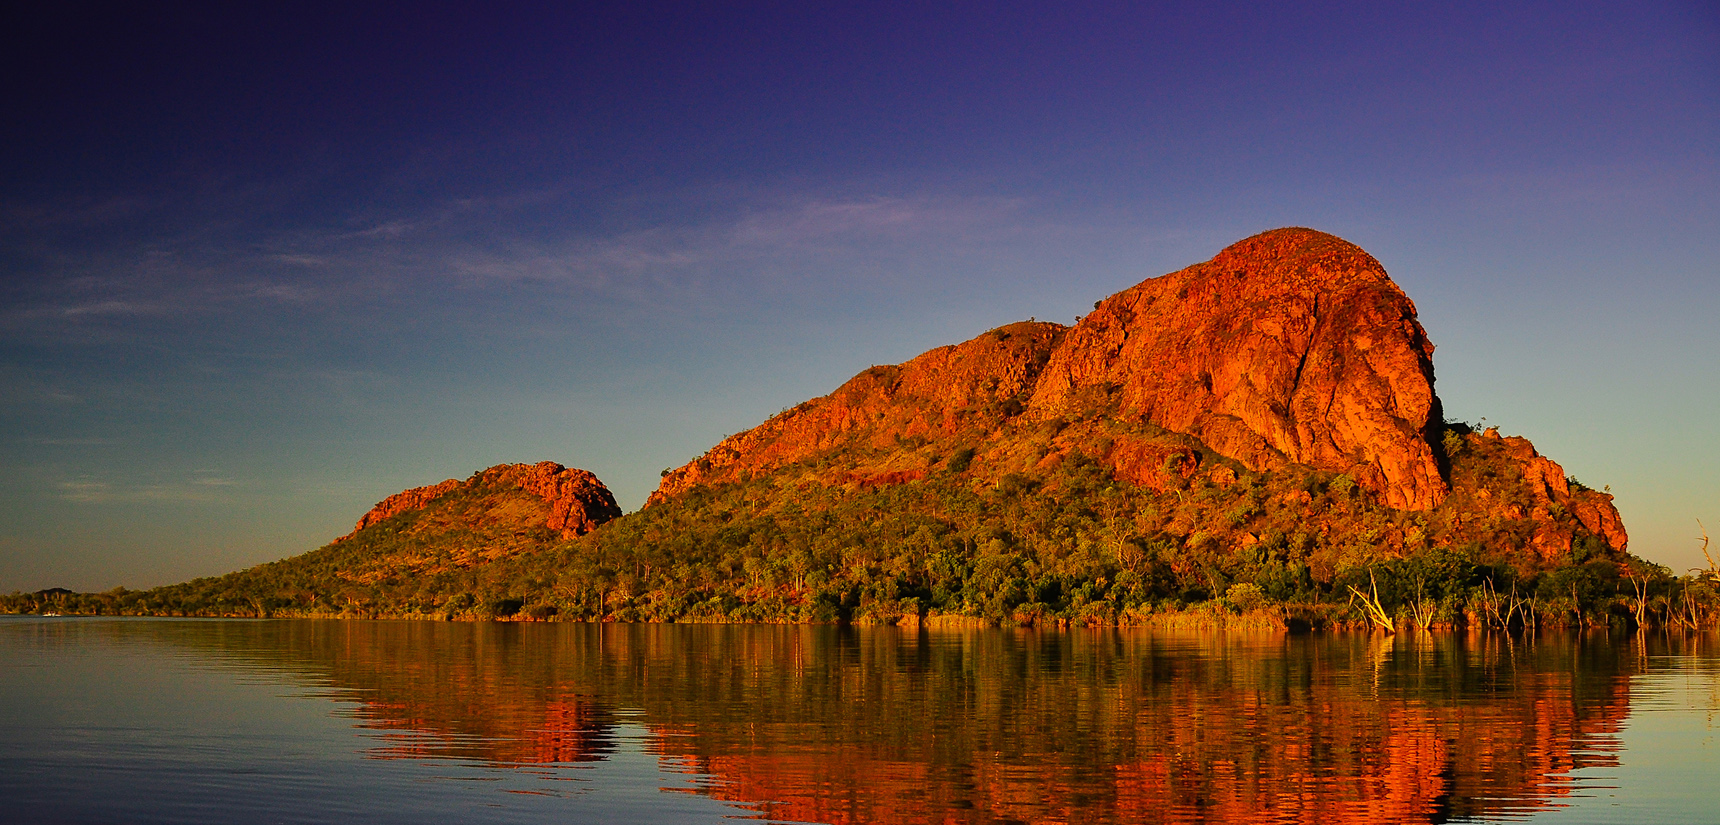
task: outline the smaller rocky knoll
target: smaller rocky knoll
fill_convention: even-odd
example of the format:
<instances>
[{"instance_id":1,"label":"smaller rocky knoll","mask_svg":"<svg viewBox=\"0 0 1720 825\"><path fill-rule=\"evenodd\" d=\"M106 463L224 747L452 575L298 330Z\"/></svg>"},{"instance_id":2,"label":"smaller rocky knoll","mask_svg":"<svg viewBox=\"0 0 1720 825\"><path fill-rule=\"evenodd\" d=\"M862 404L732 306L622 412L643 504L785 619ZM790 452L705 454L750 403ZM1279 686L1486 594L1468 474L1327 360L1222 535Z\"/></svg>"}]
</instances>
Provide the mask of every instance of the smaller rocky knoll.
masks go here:
<instances>
[{"instance_id":1,"label":"smaller rocky knoll","mask_svg":"<svg viewBox=\"0 0 1720 825\"><path fill-rule=\"evenodd\" d=\"M360 518L352 532L338 540L343 540L373 524L407 511L417 510L454 491L482 484L515 486L540 498L549 506L544 525L567 538L585 534L601 524L622 514L611 493L593 473L546 461L533 464L498 465L479 472L464 481L449 479L434 485L412 488L384 499Z\"/></svg>"},{"instance_id":2,"label":"smaller rocky knoll","mask_svg":"<svg viewBox=\"0 0 1720 825\"><path fill-rule=\"evenodd\" d=\"M1527 527L1514 543L1531 549L1547 563L1570 551L1581 532L1601 538L1611 549L1623 553L1629 544L1627 534L1610 494L1588 488L1568 477L1560 465L1538 453L1525 437L1500 435L1495 427L1479 433L1450 432L1444 443L1452 459L1452 498L1441 510L1448 522L1450 541L1491 543L1500 525L1513 523Z\"/></svg>"},{"instance_id":3,"label":"smaller rocky knoll","mask_svg":"<svg viewBox=\"0 0 1720 825\"><path fill-rule=\"evenodd\" d=\"M550 462L493 466L462 480L453 479L404 491L380 502L360 519L354 531L310 552L217 577L211 577L127 595L115 611L162 615L238 616L297 615L416 615L429 612L430 604L445 604L450 593L469 586L484 566L527 555L583 535L622 515L610 491L591 473ZM465 609L490 609L468 603Z\"/></svg>"}]
</instances>

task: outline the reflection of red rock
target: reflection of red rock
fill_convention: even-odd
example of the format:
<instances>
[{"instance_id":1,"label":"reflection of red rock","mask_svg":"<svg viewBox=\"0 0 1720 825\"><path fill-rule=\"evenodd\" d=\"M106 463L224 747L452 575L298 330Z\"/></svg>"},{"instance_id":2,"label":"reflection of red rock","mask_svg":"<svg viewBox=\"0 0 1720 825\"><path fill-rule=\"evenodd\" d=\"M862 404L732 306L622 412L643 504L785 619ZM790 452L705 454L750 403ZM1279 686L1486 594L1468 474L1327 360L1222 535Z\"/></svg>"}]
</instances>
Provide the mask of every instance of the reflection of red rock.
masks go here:
<instances>
[{"instance_id":1,"label":"reflection of red rock","mask_svg":"<svg viewBox=\"0 0 1720 825\"><path fill-rule=\"evenodd\" d=\"M664 768L705 774L698 791L786 820L829 822L1238 822L1427 823L1530 811L1571 790L1557 778L1579 768L1616 764L1605 747L1628 712L1630 662L1566 638L1357 636L1186 638L1134 633L1030 634L842 634L819 628L520 626L342 622L289 625L302 661L353 693L360 722L391 737L371 756L481 760L504 764L590 761L614 751L612 706L634 710Z\"/></svg>"},{"instance_id":2,"label":"reflection of red rock","mask_svg":"<svg viewBox=\"0 0 1720 825\"><path fill-rule=\"evenodd\" d=\"M546 701L497 706L488 710L495 715L484 721L459 715L472 708L442 707L434 702L398 702L370 701L361 703L356 712L368 728L385 731L385 745L369 752L372 757L386 759L456 757L522 764L539 764L601 761L614 750L610 714L583 697L567 696ZM470 733L476 722L482 733ZM457 693L459 685L449 685Z\"/></svg>"},{"instance_id":3,"label":"reflection of red rock","mask_svg":"<svg viewBox=\"0 0 1720 825\"><path fill-rule=\"evenodd\" d=\"M569 696L546 702L540 727L525 732L529 745L518 761L535 763L599 761L612 749L609 715L590 702Z\"/></svg>"},{"instance_id":4,"label":"reflection of red rock","mask_svg":"<svg viewBox=\"0 0 1720 825\"><path fill-rule=\"evenodd\" d=\"M504 484L518 487L544 500L550 506L546 526L568 538L583 534L622 514L609 490L591 473L547 461L534 464L498 465L479 472L464 481L449 479L434 485L410 489L384 499L358 520L354 532L401 513L422 508L437 499L454 491L480 484Z\"/></svg>"},{"instance_id":5,"label":"reflection of red rock","mask_svg":"<svg viewBox=\"0 0 1720 825\"><path fill-rule=\"evenodd\" d=\"M1538 672L1517 686L1519 694L1496 703L1435 704L1412 698L1371 697L1320 688L1339 674L1316 674L1309 692L1269 697L1250 690L1185 683L1163 695L1129 701L1138 710L1133 731L1091 730L1082 740L1093 749L1133 748L1136 758L1121 760L1107 775L1094 775L1083 754L984 750L947 753L952 744L913 735L903 740L819 744L771 736L772 726L760 725L742 742L697 725L675 724L675 734L658 739L658 750L684 768L717 777L709 792L718 799L751 804L772 819L842 823L882 821L909 823L1098 821L1200 823L1217 822L1426 823L1531 810L1569 792L1556 778L1576 768L1612 765L1617 761L1593 754L1598 740L1616 732L1627 711L1628 684L1624 678L1584 687L1607 691L1600 705L1579 709L1568 676ZM997 723L1024 733L1038 729L1031 711ZM938 764L939 756L969 760L964 765ZM1102 703L1122 698L1093 696Z\"/></svg>"}]
</instances>

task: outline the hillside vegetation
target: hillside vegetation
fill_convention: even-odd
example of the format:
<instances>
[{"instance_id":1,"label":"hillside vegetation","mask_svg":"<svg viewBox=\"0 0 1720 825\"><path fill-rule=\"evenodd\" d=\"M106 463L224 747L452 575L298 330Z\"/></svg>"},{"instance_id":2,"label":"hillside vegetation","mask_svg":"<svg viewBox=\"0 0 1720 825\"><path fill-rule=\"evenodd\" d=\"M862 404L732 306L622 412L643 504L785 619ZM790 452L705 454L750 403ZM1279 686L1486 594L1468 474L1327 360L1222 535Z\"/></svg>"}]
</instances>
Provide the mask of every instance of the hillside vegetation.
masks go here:
<instances>
[{"instance_id":1,"label":"hillside vegetation","mask_svg":"<svg viewBox=\"0 0 1720 825\"><path fill-rule=\"evenodd\" d=\"M1419 513L1386 508L1351 478L1298 465L1261 473L1247 471L1184 435L1161 432L1158 439L1198 454L1197 469L1162 489L1116 480L1102 463L1076 450L1043 469L981 476L973 465L997 458L960 448L923 479L894 484L827 484L821 479L854 453L836 448L829 461L797 464L746 482L699 488L568 541L543 525L543 502L516 487L490 482L457 489L419 509L392 515L318 551L224 576L140 592L16 594L5 602L12 611L215 616L339 616L602 621L1129 624L1160 622L1240 623L1267 626L1336 626L1369 621L1351 587L1378 601L1399 624L1515 627L1642 622L1710 626L1718 615L1712 579L1681 579L1612 547L1566 512L1553 517L1574 535L1569 550L1548 558L1525 551L1542 524L1529 516L1537 497L1504 440L1457 424L1447 430L1453 493L1438 509ZM1039 427L994 450L1037 452L1057 442L1051 427ZM1477 516L1470 501L1497 502L1492 514Z\"/></svg>"}]
</instances>

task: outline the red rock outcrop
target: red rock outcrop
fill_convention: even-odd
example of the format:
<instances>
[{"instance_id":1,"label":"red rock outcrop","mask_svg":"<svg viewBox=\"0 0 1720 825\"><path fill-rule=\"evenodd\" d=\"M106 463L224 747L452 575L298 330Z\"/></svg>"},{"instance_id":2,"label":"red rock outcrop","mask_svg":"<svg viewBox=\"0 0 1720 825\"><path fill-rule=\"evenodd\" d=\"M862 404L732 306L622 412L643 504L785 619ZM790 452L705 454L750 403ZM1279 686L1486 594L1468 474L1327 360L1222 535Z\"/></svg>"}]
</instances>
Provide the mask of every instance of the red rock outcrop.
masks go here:
<instances>
[{"instance_id":1,"label":"red rock outcrop","mask_svg":"<svg viewBox=\"0 0 1720 825\"><path fill-rule=\"evenodd\" d=\"M1009 403L1027 393L1065 329L1059 324L1029 321L1002 326L962 344L935 348L901 365L872 367L856 376L829 395L808 401L742 433L730 436L699 458L667 474L646 503L648 507L674 497L693 486L743 479L861 440L859 447L889 448L902 438L951 436L965 428L973 415L1019 415L1021 406ZM900 478L913 477L925 468L885 468L874 474L901 473Z\"/></svg>"},{"instance_id":2,"label":"red rock outcrop","mask_svg":"<svg viewBox=\"0 0 1720 825\"><path fill-rule=\"evenodd\" d=\"M1147 281L1103 301L1073 328L1033 321L1001 327L962 344L935 349L899 366L870 368L827 397L815 399L727 439L695 461L666 475L647 507L696 485L738 480L822 453L860 437L862 445L882 448L903 438L952 436L986 414L994 424L1020 415L1031 421L1067 417L1101 398L1117 417L1196 436L1219 453L1258 471L1294 462L1351 475L1396 509L1427 510L1441 502L1448 491L1426 433L1441 423L1428 342L1411 302L1370 255L1346 241L1309 229L1269 231L1229 246L1211 261ZM1154 486L1163 466L1145 468L1143 455L1117 450L1119 476Z\"/></svg>"},{"instance_id":3,"label":"red rock outcrop","mask_svg":"<svg viewBox=\"0 0 1720 825\"><path fill-rule=\"evenodd\" d=\"M1162 491L1193 476L1199 467L1200 453L1188 447L1133 439L1118 439L1109 457L1116 478Z\"/></svg>"},{"instance_id":4,"label":"red rock outcrop","mask_svg":"<svg viewBox=\"0 0 1720 825\"><path fill-rule=\"evenodd\" d=\"M480 484L504 484L518 487L543 500L548 506L547 527L569 537L582 535L623 514L611 493L593 473L546 461L533 464L514 464L498 465L478 472L465 480L448 479L438 484L410 489L388 497L360 518L353 533L400 513L422 508L433 501L457 490Z\"/></svg>"},{"instance_id":5,"label":"red rock outcrop","mask_svg":"<svg viewBox=\"0 0 1720 825\"><path fill-rule=\"evenodd\" d=\"M354 528L353 533L386 519L404 512L419 509L446 494L462 487L465 483L455 479L448 479L438 484L412 488L390 496L377 504L360 518Z\"/></svg>"},{"instance_id":6,"label":"red rock outcrop","mask_svg":"<svg viewBox=\"0 0 1720 825\"><path fill-rule=\"evenodd\" d=\"M1588 529L1601 537L1615 550L1626 551L1628 546L1628 536L1611 494L1592 490L1578 490L1573 492L1566 505L1571 513Z\"/></svg>"},{"instance_id":7,"label":"red rock outcrop","mask_svg":"<svg viewBox=\"0 0 1720 825\"><path fill-rule=\"evenodd\" d=\"M1294 462L1349 474L1398 509L1427 510L1440 503L1447 491L1426 432L1441 423L1433 389L1432 346L1416 319L1415 307L1369 254L1340 238L1306 229L1279 229L1235 243L1208 262L1144 282L1108 298L1064 336L1039 379L1029 407L1036 416L1063 415L1083 388L1115 386L1123 415L1196 436L1218 452L1258 471Z\"/></svg>"},{"instance_id":8,"label":"red rock outcrop","mask_svg":"<svg viewBox=\"0 0 1720 825\"><path fill-rule=\"evenodd\" d=\"M1488 478L1463 479L1456 492L1462 497L1458 510L1472 520L1509 519L1533 522L1533 532L1528 543L1543 559L1554 560L1571 549L1578 531L1584 529L1600 538L1616 551L1627 551L1628 537L1610 494L1572 485L1561 465L1539 454L1527 439L1519 436L1502 436L1492 427L1484 432L1467 434L1463 448L1487 459L1483 466L1500 468ZM1569 514L1570 518L1558 518L1559 511Z\"/></svg>"},{"instance_id":9,"label":"red rock outcrop","mask_svg":"<svg viewBox=\"0 0 1720 825\"><path fill-rule=\"evenodd\" d=\"M827 396L803 403L747 431L728 437L703 456L666 475L645 506L670 500L697 485L736 482L787 468L803 481L860 488L917 481L941 472L961 472L980 486L1012 473L1043 474L1074 453L1101 461L1117 479L1163 492L1205 479L1222 488L1236 482L1237 470L1270 471L1294 464L1346 475L1391 508L1426 512L1428 529L1388 529L1377 539L1386 554L1429 540L1531 548L1548 563L1560 559L1582 535L1594 534L1622 553L1628 538L1609 494L1569 485L1562 469L1521 438L1474 434L1450 443L1433 385L1432 345L1416 319L1415 307L1371 256L1346 241L1311 229L1272 230L1231 245L1210 261L1146 281L1104 300L1073 327L1030 321L1000 327L961 344L934 349L900 365L870 367ZM1441 465L1434 444L1468 450L1461 474ZM1310 531L1323 535L1355 526L1309 510Z\"/></svg>"}]
</instances>

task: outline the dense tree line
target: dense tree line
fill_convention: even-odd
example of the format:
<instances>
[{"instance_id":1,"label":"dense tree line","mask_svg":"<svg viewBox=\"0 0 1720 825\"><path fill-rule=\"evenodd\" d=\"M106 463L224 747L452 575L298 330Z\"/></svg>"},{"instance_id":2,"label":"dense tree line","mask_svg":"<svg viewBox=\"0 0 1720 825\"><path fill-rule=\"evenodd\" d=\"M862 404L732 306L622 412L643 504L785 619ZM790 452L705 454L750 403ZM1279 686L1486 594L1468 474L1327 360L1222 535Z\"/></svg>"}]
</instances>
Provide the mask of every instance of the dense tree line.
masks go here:
<instances>
[{"instance_id":1,"label":"dense tree line","mask_svg":"<svg viewBox=\"0 0 1720 825\"><path fill-rule=\"evenodd\" d=\"M1543 559L1525 547L1532 524L1508 514L1480 520L1443 511L1405 512L1384 507L1350 477L1297 466L1257 474L1209 453L1206 472L1157 490L1116 480L1101 462L1075 452L1046 471L979 480L966 472L973 451L957 451L922 481L878 485L826 483L818 466L794 465L744 483L699 489L566 542L534 521L530 499L519 489L481 485L448 496L421 510L402 513L312 553L223 576L146 591L16 593L0 602L10 612L232 616L317 615L556 619L581 621L914 622L949 617L1005 623L1127 624L1151 621L1252 621L1327 626L1367 622L1371 612L1391 623L1512 627L1622 623L1712 627L1720 616L1715 572L1683 577L1613 549L1581 528L1563 556ZM1490 484L1499 496L1523 495L1507 461L1457 442L1452 449L1452 477Z\"/></svg>"}]
</instances>

